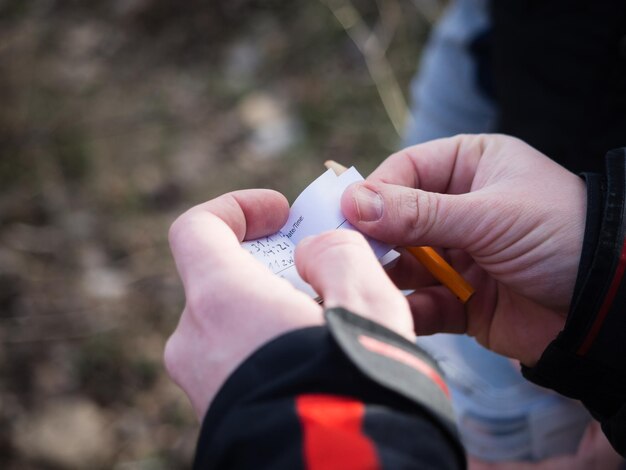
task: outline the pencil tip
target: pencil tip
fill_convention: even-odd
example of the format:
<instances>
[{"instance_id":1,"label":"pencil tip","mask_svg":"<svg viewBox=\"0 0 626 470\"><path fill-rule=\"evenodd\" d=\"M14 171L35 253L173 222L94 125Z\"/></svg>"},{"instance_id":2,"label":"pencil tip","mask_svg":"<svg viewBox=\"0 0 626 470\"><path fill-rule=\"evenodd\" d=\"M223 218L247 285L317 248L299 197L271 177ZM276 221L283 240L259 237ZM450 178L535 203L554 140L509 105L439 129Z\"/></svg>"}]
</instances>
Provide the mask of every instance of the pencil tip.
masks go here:
<instances>
[{"instance_id":1,"label":"pencil tip","mask_svg":"<svg viewBox=\"0 0 626 470\"><path fill-rule=\"evenodd\" d=\"M328 169L332 169L335 173L335 174L339 175L345 171L347 170L347 168L333 160L328 160L324 162L324 166Z\"/></svg>"}]
</instances>

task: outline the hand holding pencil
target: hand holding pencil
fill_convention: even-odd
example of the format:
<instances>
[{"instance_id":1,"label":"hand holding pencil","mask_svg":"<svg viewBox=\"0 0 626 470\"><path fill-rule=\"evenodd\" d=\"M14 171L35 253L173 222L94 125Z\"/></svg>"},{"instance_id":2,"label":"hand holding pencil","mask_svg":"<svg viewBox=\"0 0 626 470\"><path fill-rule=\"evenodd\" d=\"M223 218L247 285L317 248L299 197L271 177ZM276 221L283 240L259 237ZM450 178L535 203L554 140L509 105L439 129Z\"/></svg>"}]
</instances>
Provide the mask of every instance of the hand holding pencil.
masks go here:
<instances>
[{"instance_id":1,"label":"hand holding pencil","mask_svg":"<svg viewBox=\"0 0 626 470\"><path fill-rule=\"evenodd\" d=\"M572 297L583 239L586 204L585 185L582 180L521 141L507 136L463 135L410 147L387 158L365 181L348 186L342 197L341 208L347 220L362 233L393 246L435 246L444 249L452 264L476 290L471 300L463 305L444 286L434 285L432 277L411 257L404 256L388 274L399 288L415 290L407 298L414 316L417 334L431 334L437 332L467 333L492 350L521 360L523 364L532 365L563 326Z\"/></svg>"},{"instance_id":2,"label":"hand holding pencil","mask_svg":"<svg viewBox=\"0 0 626 470\"><path fill-rule=\"evenodd\" d=\"M410 246L405 248L410 253L440 282L450 290L461 302L465 303L471 298L474 293L474 289L451 265L436 252L433 248L425 246ZM337 162L330 160L325 162L326 167L332 170L339 175L348 169Z\"/></svg>"}]
</instances>

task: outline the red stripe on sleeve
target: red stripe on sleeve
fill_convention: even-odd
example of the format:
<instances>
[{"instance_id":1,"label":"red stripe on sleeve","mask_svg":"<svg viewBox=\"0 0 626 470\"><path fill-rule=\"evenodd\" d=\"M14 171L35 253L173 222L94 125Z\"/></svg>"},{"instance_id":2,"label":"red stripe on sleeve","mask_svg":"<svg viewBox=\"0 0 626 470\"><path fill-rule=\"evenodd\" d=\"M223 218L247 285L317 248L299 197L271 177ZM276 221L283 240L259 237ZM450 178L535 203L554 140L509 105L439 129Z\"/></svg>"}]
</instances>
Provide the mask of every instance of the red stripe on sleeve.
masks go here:
<instances>
[{"instance_id":1,"label":"red stripe on sleeve","mask_svg":"<svg viewBox=\"0 0 626 470\"><path fill-rule=\"evenodd\" d=\"M362 433L362 427L365 408L362 402L350 398L327 395L304 395L296 398L296 409L303 431L305 467L310 470L348 470L379 469L380 467L374 446L370 439Z\"/></svg>"},{"instance_id":2,"label":"red stripe on sleeve","mask_svg":"<svg viewBox=\"0 0 626 470\"><path fill-rule=\"evenodd\" d=\"M443 378L438 374L436 370L424 361L397 347L368 336L360 335L358 339L361 345L372 352L389 357L389 358L402 363L420 372L425 375L438 386L447 397L450 398L450 392Z\"/></svg>"},{"instance_id":3,"label":"red stripe on sleeve","mask_svg":"<svg viewBox=\"0 0 626 470\"><path fill-rule=\"evenodd\" d=\"M621 252L618 266L612 280L606 296L590 330L581 346L580 346L576 354L583 356L587 353L597 336L613 303L613 302L623 278L624 273L626 269L626 241L625 239Z\"/></svg>"}]
</instances>

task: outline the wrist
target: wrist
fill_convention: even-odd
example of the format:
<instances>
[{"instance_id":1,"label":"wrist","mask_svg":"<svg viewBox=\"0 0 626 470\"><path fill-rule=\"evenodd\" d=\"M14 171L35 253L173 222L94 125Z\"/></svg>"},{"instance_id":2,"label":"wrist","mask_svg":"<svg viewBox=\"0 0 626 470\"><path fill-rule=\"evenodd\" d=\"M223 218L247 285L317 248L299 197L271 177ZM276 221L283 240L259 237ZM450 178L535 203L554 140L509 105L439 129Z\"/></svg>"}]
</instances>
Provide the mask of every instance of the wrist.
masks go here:
<instances>
[{"instance_id":1,"label":"wrist","mask_svg":"<svg viewBox=\"0 0 626 470\"><path fill-rule=\"evenodd\" d=\"M626 364L623 359L626 355L626 318L623 314L623 307L626 303L626 290L623 285L626 268L625 220L626 198L626 148L607 153L607 171L605 179L595 175L586 175L588 199L587 222L583 247L576 284L569 312L565 326L556 339L549 344L537 364L533 368L523 367L523 373L531 381L553 389L564 395L582 400L600 420L609 420L618 413L626 399Z\"/></svg>"}]
</instances>

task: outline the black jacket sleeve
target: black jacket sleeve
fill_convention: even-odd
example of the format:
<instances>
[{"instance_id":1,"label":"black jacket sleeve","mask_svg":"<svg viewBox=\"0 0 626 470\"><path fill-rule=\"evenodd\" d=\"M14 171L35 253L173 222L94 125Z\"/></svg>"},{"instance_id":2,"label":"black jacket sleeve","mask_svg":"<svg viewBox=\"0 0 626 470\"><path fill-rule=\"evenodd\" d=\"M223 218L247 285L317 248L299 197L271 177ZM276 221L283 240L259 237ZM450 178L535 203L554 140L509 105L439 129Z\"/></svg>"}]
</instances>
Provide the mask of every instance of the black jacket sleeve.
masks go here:
<instances>
[{"instance_id":1,"label":"black jacket sleeve","mask_svg":"<svg viewBox=\"0 0 626 470\"><path fill-rule=\"evenodd\" d=\"M434 362L414 344L377 324L342 309L326 310L326 326L308 328L286 334L261 347L231 375L214 400L204 420L197 448L194 469L373 469L377 468L408 469L465 469L465 457L457 436L446 387Z\"/></svg>"},{"instance_id":2,"label":"black jacket sleeve","mask_svg":"<svg viewBox=\"0 0 626 470\"><path fill-rule=\"evenodd\" d=\"M584 242L576 285L565 328L548 347L534 368L521 367L524 375L533 382L553 389L567 396L581 400L600 422L607 437L620 454L626 455L626 279L624 275L626 268L625 218L626 202L626 148L610 151L606 157L607 170L606 175L586 174L588 207Z\"/></svg>"}]
</instances>

